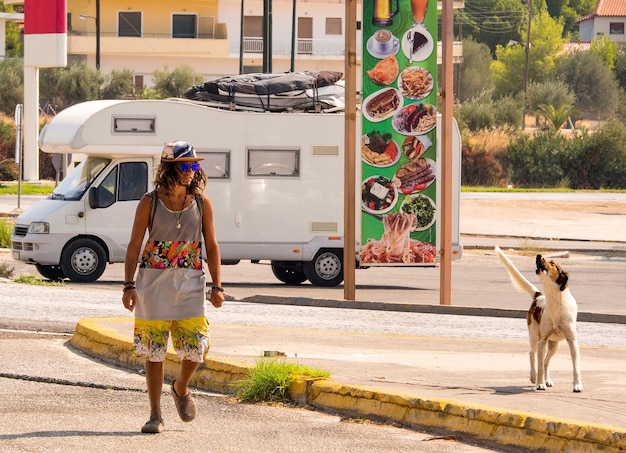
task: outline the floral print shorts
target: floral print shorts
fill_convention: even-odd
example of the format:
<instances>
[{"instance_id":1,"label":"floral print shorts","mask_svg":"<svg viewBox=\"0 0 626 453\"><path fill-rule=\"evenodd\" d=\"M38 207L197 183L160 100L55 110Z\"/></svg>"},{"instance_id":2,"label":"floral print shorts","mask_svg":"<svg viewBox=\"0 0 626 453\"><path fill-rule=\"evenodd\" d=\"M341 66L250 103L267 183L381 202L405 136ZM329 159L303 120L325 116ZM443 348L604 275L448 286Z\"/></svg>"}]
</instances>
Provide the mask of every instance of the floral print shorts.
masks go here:
<instances>
[{"instance_id":1,"label":"floral print shorts","mask_svg":"<svg viewBox=\"0 0 626 453\"><path fill-rule=\"evenodd\" d=\"M203 362L207 357L210 344L209 323L205 316L201 316L187 319L166 321L162 320L149 320L135 319L134 338L135 354L139 357L144 357L151 362L163 362L166 357L169 336L171 332L173 346L176 353L181 360L187 360L195 362Z\"/></svg>"}]
</instances>

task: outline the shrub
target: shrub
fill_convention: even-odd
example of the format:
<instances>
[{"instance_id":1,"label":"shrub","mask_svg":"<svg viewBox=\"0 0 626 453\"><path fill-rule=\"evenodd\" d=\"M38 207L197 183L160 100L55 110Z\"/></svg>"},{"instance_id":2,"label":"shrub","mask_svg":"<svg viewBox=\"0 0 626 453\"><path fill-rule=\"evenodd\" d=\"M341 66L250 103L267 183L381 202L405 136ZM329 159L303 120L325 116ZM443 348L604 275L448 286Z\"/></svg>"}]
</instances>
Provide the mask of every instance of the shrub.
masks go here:
<instances>
[{"instance_id":1,"label":"shrub","mask_svg":"<svg viewBox=\"0 0 626 453\"><path fill-rule=\"evenodd\" d=\"M557 132L548 130L536 134L533 138L523 135L512 141L509 147L510 168L509 173L511 181L516 185L524 187L561 187L565 174L562 164L563 157L567 149L567 139Z\"/></svg>"},{"instance_id":2,"label":"shrub","mask_svg":"<svg viewBox=\"0 0 626 453\"><path fill-rule=\"evenodd\" d=\"M462 169L461 184L468 186L493 186L500 185L502 178L502 169L494 157L483 147L475 147L473 148L469 145L463 145L462 150Z\"/></svg>"}]
</instances>

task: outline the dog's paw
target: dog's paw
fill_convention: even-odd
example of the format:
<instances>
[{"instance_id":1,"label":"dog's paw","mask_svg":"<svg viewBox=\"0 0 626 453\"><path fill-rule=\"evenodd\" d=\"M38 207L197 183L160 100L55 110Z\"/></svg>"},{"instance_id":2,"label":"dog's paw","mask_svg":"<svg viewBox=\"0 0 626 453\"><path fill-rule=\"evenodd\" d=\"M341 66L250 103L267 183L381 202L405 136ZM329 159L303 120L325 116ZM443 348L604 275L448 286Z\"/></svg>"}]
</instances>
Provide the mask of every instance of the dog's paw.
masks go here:
<instances>
[{"instance_id":1,"label":"dog's paw","mask_svg":"<svg viewBox=\"0 0 626 453\"><path fill-rule=\"evenodd\" d=\"M578 393L582 392L583 391L583 387L582 383L579 383L574 385L573 392Z\"/></svg>"},{"instance_id":2,"label":"dog's paw","mask_svg":"<svg viewBox=\"0 0 626 453\"><path fill-rule=\"evenodd\" d=\"M552 380L551 379L547 379L545 383L547 387L553 387L553 385L554 385Z\"/></svg>"},{"instance_id":3,"label":"dog's paw","mask_svg":"<svg viewBox=\"0 0 626 453\"><path fill-rule=\"evenodd\" d=\"M546 385L544 384L538 384L536 388L536 390L540 390L545 391L546 389Z\"/></svg>"}]
</instances>

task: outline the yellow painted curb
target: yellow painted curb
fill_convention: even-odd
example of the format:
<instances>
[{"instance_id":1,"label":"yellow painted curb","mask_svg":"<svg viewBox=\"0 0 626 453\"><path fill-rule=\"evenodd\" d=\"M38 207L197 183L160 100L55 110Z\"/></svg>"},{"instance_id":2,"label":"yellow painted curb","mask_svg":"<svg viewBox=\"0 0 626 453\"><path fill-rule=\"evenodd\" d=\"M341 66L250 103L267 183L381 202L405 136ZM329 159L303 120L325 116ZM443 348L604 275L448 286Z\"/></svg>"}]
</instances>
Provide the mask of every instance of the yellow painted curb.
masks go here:
<instances>
[{"instance_id":1,"label":"yellow painted curb","mask_svg":"<svg viewBox=\"0 0 626 453\"><path fill-rule=\"evenodd\" d=\"M430 428L469 436L501 445L510 445L531 450L557 451L581 453L591 452L614 453L626 453L626 429L596 424L581 423L565 419L550 419L534 414L495 408L449 400L433 399L361 386L346 386L328 380L298 377L288 390L289 397L297 403L347 415L392 421L414 428ZM133 319L115 318L86 318L79 321L71 341L72 345L84 352L106 360L138 368L143 368L143 359L135 358L132 340L105 325L115 323L133 323ZM197 388L224 393L235 393L232 384L246 377L253 367L245 363L224 359L209 359L201 365L191 384ZM166 361L166 377L174 378L179 361L174 351L169 350Z\"/></svg>"}]
</instances>

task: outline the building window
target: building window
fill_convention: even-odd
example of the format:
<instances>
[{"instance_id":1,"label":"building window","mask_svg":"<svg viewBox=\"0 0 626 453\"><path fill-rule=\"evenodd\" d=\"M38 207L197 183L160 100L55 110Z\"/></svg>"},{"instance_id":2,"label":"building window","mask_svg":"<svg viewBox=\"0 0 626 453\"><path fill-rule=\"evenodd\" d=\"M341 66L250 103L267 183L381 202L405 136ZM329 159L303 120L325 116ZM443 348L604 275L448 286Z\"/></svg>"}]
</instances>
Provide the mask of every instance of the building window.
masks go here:
<instances>
[{"instance_id":1,"label":"building window","mask_svg":"<svg viewBox=\"0 0 626 453\"><path fill-rule=\"evenodd\" d=\"M342 19L340 18L326 18L326 23L325 34L328 35L342 35Z\"/></svg>"},{"instance_id":2,"label":"building window","mask_svg":"<svg viewBox=\"0 0 626 453\"><path fill-rule=\"evenodd\" d=\"M144 87L144 76L142 75L136 75L138 74L134 75L134 81L133 79L134 87L137 89L143 89Z\"/></svg>"},{"instance_id":3,"label":"building window","mask_svg":"<svg viewBox=\"0 0 626 453\"><path fill-rule=\"evenodd\" d=\"M141 37L142 33L141 22L142 14L141 12L126 11L118 13L118 36L123 37Z\"/></svg>"},{"instance_id":4,"label":"building window","mask_svg":"<svg viewBox=\"0 0 626 453\"><path fill-rule=\"evenodd\" d=\"M263 16L244 16L243 33L244 38L243 47L243 51L247 53L263 53Z\"/></svg>"},{"instance_id":5,"label":"building window","mask_svg":"<svg viewBox=\"0 0 626 453\"><path fill-rule=\"evenodd\" d=\"M625 33L625 27L624 23L619 23L611 22L609 25L609 34L614 35L624 35Z\"/></svg>"},{"instance_id":6,"label":"building window","mask_svg":"<svg viewBox=\"0 0 626 453\"><path fill-rule=\"evenodd\" d=\"M172 38L196 38L197 34L196 30L197 16L195 15L178 14L174 14L172 18Z\"/></svg>"}]
</instances>

